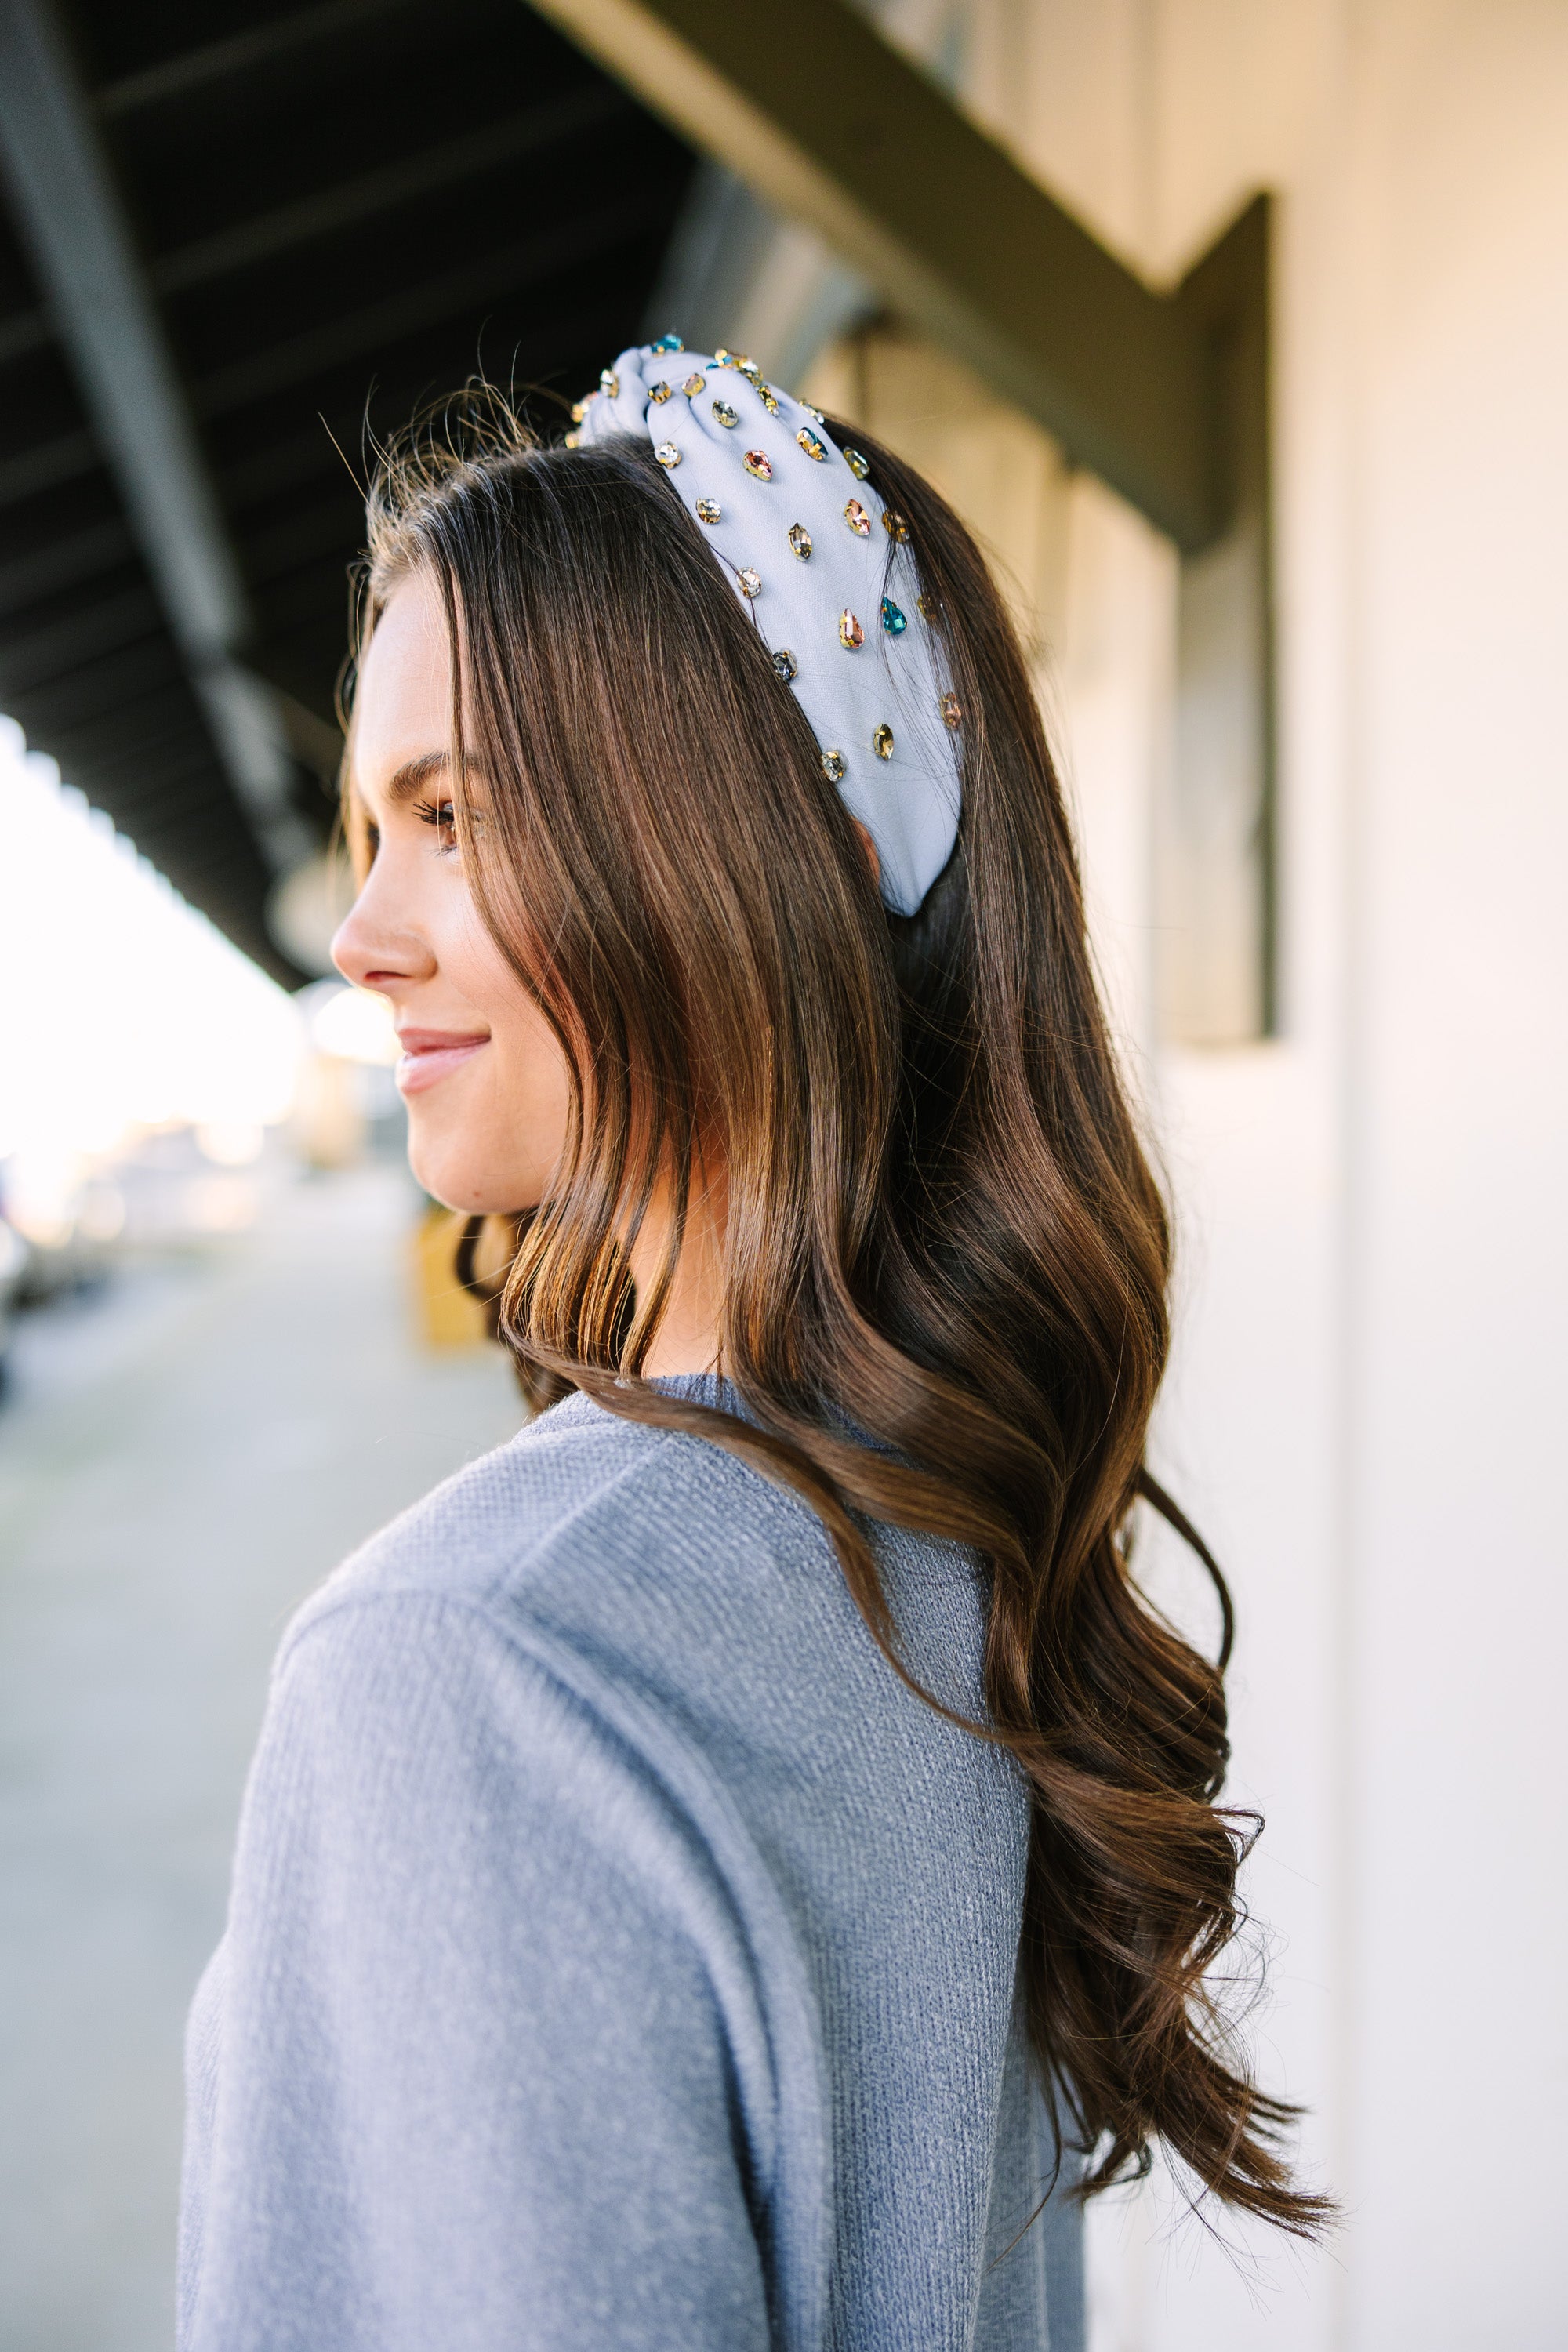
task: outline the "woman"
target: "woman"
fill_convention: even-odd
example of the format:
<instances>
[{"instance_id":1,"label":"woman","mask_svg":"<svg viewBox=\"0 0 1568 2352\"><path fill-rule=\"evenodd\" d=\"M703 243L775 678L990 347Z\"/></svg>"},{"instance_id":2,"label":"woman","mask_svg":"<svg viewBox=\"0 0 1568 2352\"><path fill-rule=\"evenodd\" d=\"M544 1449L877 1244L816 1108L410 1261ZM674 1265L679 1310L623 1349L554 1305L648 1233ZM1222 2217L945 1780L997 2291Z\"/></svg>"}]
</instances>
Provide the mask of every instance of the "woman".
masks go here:
<instances>
[{"instance_id":1,"label":"woman","mask_svg":"<svg viewBox=\"0 0 1568 2352\"><path fill-rule=\"evenodd\" d=\"M181 2306L185 2347L638 2347L1079 2346L1081 2198L1166 2147L1205 2190L1298 2231L1320 2219L1278 2153L1287 2111L1252 2088L1203 1989L1233 1929L1240 1830L1214 1806L1226 1756L1221 1676L1140 1601L1126 1549L1135 1496L1173 1514L1141 1465L1166 1348L1167 1233L1096 1003L1071 842L1018 648L973 542L926 484L722 353L702 361L670 340L622 355L563 447L535 446L483 394L390 457L375 485L347 790L363 887L336 945L342 970L396 1008L415 1171L428 1191L512 1237L498 1319L539 1418L374 1539L309 1602L284 1641L241 1829L230 1921L194 2011Z\"/></svg>"}]
</instances>

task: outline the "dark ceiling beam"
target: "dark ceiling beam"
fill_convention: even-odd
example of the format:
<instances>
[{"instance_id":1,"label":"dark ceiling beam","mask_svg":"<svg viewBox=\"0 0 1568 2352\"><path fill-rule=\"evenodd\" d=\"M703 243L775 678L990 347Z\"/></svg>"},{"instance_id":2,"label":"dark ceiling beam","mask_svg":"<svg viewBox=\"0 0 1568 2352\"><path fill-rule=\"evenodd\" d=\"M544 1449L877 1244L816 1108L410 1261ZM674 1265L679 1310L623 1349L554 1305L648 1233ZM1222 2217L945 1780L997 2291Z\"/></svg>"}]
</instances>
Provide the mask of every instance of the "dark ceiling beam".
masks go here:
<instances>
[{"instance_id":1,"label":"dark ceiling beam","mask_svg":"<svg viewBox=\"0 0 1568 2352\"><path fill-rule=\"evenodd\" d=\"M784 215L810 224L901 313L962 356L1189 551L1212 541L1226 524L1227 488L1216 462L1212 352L1204 323L1180 296L1156 293L1129 270L843 0L780 0L766 11L724 0L533 0L533 5L702 150L715 155Z\"/></svg>"},{"instance_id":2,"label":"dark ceiling beam","mask_svg":"<svg viewBox=\"0 0 1568 2352\"><path fill-rule=\"evenodd\" d=\"M614 85L597 84L510 117L215 233L158 258L148 269L153 286L161 296L182 292L378 216L386 211L606 126L630 111L630 100Z\"/></svg>"},{"instance_id":3,"label":"dark ceiling beam","mask_svg":"<svg viewBox=\"0 0 1568 2352\"><path fill-rule=\"evenodd\" d=\"M647 205L639 194L628 194L565 224L540 231L344 315L341 315L281 343L265 347L194 381L190 394L195 413L205 418L228 413L372 353L382 354L401 340L489 300L504 299L513 306L530 287L601 258L609 248L632 239L647 227ZM577 338L579 321L574 317L552 320L552 342L566 343Z\"/></svg>"},{"instance_id":4,"label":"dark ceiling beam","mask_svg":"<svg viewBox=\"0 0 1568 2352\"><path fill-rule=\"evenodd\" d=\"M236 793L268 866L279 871L310 852L313 837L291 805L292 769L266 691L237 657L251 628L244 589L153 300L147 289L85 92L47 0L0 0L0 155L16 213L163 606Z\"/></svg>"},{"instance_id":5,"label":"dark ceiling beam","mask_svg":"<svg viewBox=\"0 0 1568 2352\"><path fill-rule=\"evenodd\" d=\"M300 48L363 26L366 22L409 5L409 0L325 0L325 5L312 6L228 37L185 51L100 88L94 95L95 109L106 120L118 119L153 105L185 96L216 81L252 70Z\"/></svg>"}]
</instances>

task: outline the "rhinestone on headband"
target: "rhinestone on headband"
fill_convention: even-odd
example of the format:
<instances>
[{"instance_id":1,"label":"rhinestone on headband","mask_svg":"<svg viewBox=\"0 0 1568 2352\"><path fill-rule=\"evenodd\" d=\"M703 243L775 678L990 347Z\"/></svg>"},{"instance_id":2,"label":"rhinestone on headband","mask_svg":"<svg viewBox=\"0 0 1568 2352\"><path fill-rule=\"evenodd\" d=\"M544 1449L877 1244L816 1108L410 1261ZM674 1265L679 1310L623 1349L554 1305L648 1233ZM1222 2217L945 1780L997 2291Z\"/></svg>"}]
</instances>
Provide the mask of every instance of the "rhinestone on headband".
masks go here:
<instances>
[{"instance_id":1,"label":"rhinestone on headband","mask_svg":"<svg viewBox=\"0 0 1568 2352\"><path fill-rule=\"evenodd\" d=\"M743 594L749 599L753 599L760 593L763 583L759 573L752 567L744 567L737 574L738 583Z\"/></svg>"},{"instance_id":2,"label":"rhinestone on headband","mask_svg":"<svg viewBox=\"0 0 1568 2352\"><path fill-rule=\"evenodd\" d=\"M772 464L766 454L760 450L753 449L745 452L742 463L747 473L760 480L766 481L771 480L773 474Z\"/></svg>"},{"instance_id":3,"label":"rhinestone on headband","mask_svg":"<svg viewBox=\"0 0 1568 2352\"><path fill-rule=\"evenodd\" d=\"M868 477L870 469L868 460L858 450L846 446L842 452L845 461L858 479L864 480Z\"/></svg>"},{"instance_id":4,"label":"rhinestone on headband","mask_svg":"<svg viewBox=\"0 0 1568 2352\"><path fill-rule=\"evenodd\" d=\"M681 390L689 398L695 398L704 390L705 379L701 373L694 372L682 382Z\"/></svg>"},{"instance_id":5,"label":"rhinestone on headband","mask_svg":"<svg viewBox=\"0 0 1568 2352\"><path fill-rule=\"evenodd\" d=\"M667 440L657 445L655 454L659 464L671 471L681 464L681 452L674 443Z\"/></svg>"},{"instance_id":6,"label":"rhinestone on headband","mask_svg":"<svg viewBox=\"0 0 1568 2352\"><path fill-rule=\"evenodd\" d=\"M570 414L574 424L582 424L586 414L586 401L580 399L573 404Z\"/></svg>"},{"instance_id":7,"label":"rhinestone on headband","mask_svg":"<svg viewBox=\"0 0 1568 2352\"><path fill-rule=\"evenodd\" d=\"M607 397L613 400L618 396L620 387L618 375L613 368L606 368L601 372L600 382L600 390Z\"/></svg>"},{"instance_id":8,"label":"rhinestone on headband","mask_svg":"<svg viewBox=\"0 0 1568 2352\"><path fill-rule=\"evenodd\" d=\"M962 707L956 693L948 690L941 696L938 708L946 728L956 732L962 723L963 717Z\"/></svg>"},{"instance_id":9,"label":"rhinestone on headband","mask_svg":"<svg viewBox=\"0 0 1568 2352\"><path fill-rule=\"evenodd\" d=\"M803 561L809 560L813 551L813 543L810 532L803 524L796 522L791 526L787 535L789 544L796 557Z\"/></svg>"},{"instance_id":10,"label":"rhinestone on headband","mask_svg":"<svg viewBox=\"0 0 1568 2352\"><path fill-rule=\"evenodd\" d=\"M798 674L798 664L792 651L787 648L780 648L773 651L771 657L773 666L778 677L785 683L791 683Z\"/></svg>"},{"instance_id":11,"label":"rhinestone on headband","mask_svg":"<svg viewBox=\"0 0 1568 2352\"><path fill-rule=\"evenodd\" d=\"M721 519L721 509L718 501L709 498L703 498L697 501L695 510L699 519L706 524L716 525Z\"/></svg>"},{"instance_id":12,"label":"rhinestone on headband","mask_svg":"<svg viewBox=\"0 0 1568 2352\"><path fill-rule=\"evenodd\" d=\"M858 499L850 499L844 508L844 519L849 529L861 538L868 538L871 530L870 516Z\"/></svg>"},{"instance_id":13,"label":"rhinestone on headband","mask_svg":"<svg viewBox=\"0 0 1568 2352\"><path fill-rule=\"evenodd\" d=\"M819 437L807 427L803 426L796 433L797 445L810 457L819 462L826 460L826 449Z\"/></svg>"},{"instance_id":14,"label":"rhinestone on headband","mask_svg":"<svg viewBox=\"0 0 1568 2352\"><path fill-rule=\"evenodd\" d=\"M842 783L847 773L847 763L841 751L835 750L826 750L820 754L820 762L823 772L829 782L835 784Z\"/></svg>"},{"instance_id":15,"label":"rhinestone on headband","mask_svg":"<svg viewBox=\"0 0 1568 2352\"><path fill-rule=\"evenodd\" d=\"M904 633L908 626L907 618L901 609L891 599L885 597L881 601L880 610L882 625L886 633L891 635L899 635Z\"/></svg>"},{"instance_id":16,"label":"rhinestone on headband","mask_svg":"<svg viewBox=\"0 0 1568 2352\"><path fill-rule=\"evenodd\" d=\"M874 730L871 740L872 747L878 757L885 761L891 759L894 748L894 737L892 728L886 722L881 722Z\"/></svg>"},{"instance_id":17,"label":"rhinestone on headband","mask_svg":"<svg viewBox=\"0 0 1568 2352\"><path fill-rule=\"evenodd\" d=\"M838 627L839 641L846 649L854 650L860 648L864 643L864 627L852 610L846 608L841 613Z\"/></svg>"},{"instance_id":18,"label":"rhinestone on headband","mask_svg":"<svg viewBox=\"0 0 1568 2352\"><path fill-rule=\"evenodd\" d=\"M672 388L667 382L658 381L649 388L649 398L652 404L663 404L672 397Z\"/></svg>"},{"instance_id":19,"label":"rhinestone on headband","mask_svg":"<svg viewBox=\"0 0 1568 2352\"><path fill-rule=\"evenodd\" d=\"M917 607L922 618L929 624L934 624L938 617L938 611L935 600L923 592L917 599Z\"/></svg>"},{"instance_id":20,"label":"rhinestone on headband","mask_svg":"<svg viewBox=\"0 0 1568 2352\"><path fill-rule=\"evenodd\" d=\"M910 536L908 524L902 515L893 510L885 510L882 515L882 524L891 540L901 542L908 541Z\"/></svg>"},{"instance_id":21,"label":"rhinestone on headband","mask_svg":"<svg viewBox=\"0 0 1568 2352\"><path fill-rule=\"evenodd\" d=\"M671 332L658 337L649 347L652 352L658 353L681 352L686 348L682 340L678 334Z\"/></svg>"},{"instance_id":22,"label":"rhinestone on headband","mask_svg":"<svg viewBox=\"0 0 1568 2352\"><path fill-rule=\"evenodd\" d=\"M740 422L739 412L729 403L721 399L712 402L712 414L720 425L727 428L734 428Z\"/></svg>"}]
</instances>

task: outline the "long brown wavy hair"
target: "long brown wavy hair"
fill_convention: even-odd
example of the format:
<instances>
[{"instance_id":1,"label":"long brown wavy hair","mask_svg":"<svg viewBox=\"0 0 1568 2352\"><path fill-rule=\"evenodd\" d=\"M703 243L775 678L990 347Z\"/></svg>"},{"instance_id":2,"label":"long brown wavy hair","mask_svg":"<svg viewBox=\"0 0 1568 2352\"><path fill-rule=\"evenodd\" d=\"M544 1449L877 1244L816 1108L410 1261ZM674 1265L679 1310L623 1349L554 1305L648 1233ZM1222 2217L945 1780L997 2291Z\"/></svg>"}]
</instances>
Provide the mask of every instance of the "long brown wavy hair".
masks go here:
<instances>
[{"instance_id":1,"label":"long brown wavy hair","mask_svg":"<svg viewBox=\"0 0 1568 2352\"><path fill-rule=\"evenodd\" d=\"M855 427L880 498L903 512L962 708L963 815L952 859L914 918L889 915L798 704L644 441L575 449L535 440L492 388L473 384L382 454L373 485L358 628L362 646L400 577L420 566L443 593L454 656L454 776L468 756L487 780L482 824L457 791L457 830L486 921L558 1039L574 1078L569 1140L550 1194L517 1221L497 1319L535 1405L578 1387L628 1420L695 1433L801 1495L820 1517L870 1632L903 1675L871 1531L879 1520L972 1546L989 1591L983 1736L1012 1755L1034 1794L1019 1969L1042 2078L1089 2155L1089 2190L1145 2168L1158 2140L1212 2193L1296 2231L1313 2231L1328 2205L1292 2184L1281 2141L1295 2111L1255 2085L1213 1979L1240 1922L1236 1874L1256 1824L1216 1805L1228 1756L1222 1673L1152 1610L1130 1573L1130 1519L1142 1495L1188 1537L1225 1588L1194 1532L1142 1466L1146 1433L1168 1349L1169 1223L1112 1056L1093 976L1074 846L1030 681L1005 608L968 531L922 478ZM666 1299L696 1171L723 1169L721 1365L745 1411L730 1413L637 1377ZM662 1272L635 1286L626 1255L662 1184L676 1206Z\"/></svg>"}]
</instances>

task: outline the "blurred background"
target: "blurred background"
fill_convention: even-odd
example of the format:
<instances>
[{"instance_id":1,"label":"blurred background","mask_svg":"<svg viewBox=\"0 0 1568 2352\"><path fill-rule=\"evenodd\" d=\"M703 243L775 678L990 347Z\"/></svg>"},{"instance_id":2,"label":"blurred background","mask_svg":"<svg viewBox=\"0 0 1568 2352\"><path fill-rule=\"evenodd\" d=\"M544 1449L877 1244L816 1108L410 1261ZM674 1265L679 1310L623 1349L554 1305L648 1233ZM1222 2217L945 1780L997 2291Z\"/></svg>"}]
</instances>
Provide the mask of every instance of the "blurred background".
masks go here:
<instances>
[{"instance_id":1,"label":"blurred background","mask_svg":"<svg viewBox=\"0 0 1568 2352\"><path fill-rule=\"evenodd\" d=\"M667 331L733 349L921 465L981 534L1024 632L1079 826L1100 966L1178 1217L1179 1332L1153 1458L1228 1565L1238 1600L1235 1793L1268 1817L1249 1881L1269 1974L1256 2027L1268 2083L1307 2105L1307 2164L1347 2200L1345 2232L1317 2256L1194 2225L1160 2174L1092 2216L1094 2352L1488 2352L1568 2343L1554 2168L1565 2078L1562 1692L1566 1551L1552 1480L1563 1428L1568 592L1568 13L1550 0L0 0L0 2352L149 2352L171 2340L183 2011L222 1922L229 1848L270 1654L291 1608L358 1538L520 1422L515 1392L451 1277L452 1229L407 1177L384 1008L332 978L324 951L346 887L331 845L339 674L367 439L482 366L552 426L623 344ZM1178 1561L1151 1545L1147 1575L1177 1612L1198 1607Z\"/></svg>"}]
</instances>

